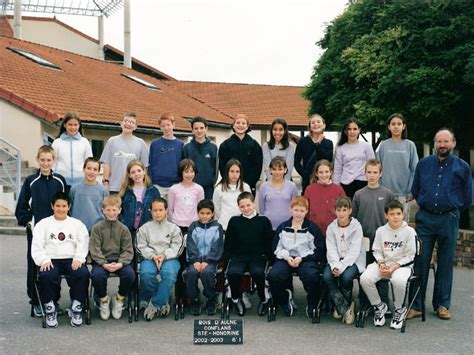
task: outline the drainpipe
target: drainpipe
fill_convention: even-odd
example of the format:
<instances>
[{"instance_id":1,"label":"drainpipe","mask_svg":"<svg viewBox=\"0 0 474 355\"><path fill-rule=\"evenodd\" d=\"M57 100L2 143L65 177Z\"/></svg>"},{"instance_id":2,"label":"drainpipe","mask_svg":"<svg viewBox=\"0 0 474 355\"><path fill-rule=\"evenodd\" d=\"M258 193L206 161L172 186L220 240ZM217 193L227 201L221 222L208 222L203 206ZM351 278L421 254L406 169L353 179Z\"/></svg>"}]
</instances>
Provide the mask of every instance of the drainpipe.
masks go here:
<instances>
[{"instance_id":1,"label":"drainpipe","mask_svg":"<svg viewBox=\"0 0 474 355\"><path fill-rule=\"evenodd\" d=\"M21 0L15 0L14 7L14 37L17 39L22 39L22 32L21 23L22 17Z\"/></svg>"},{"instance_id":2,"label":"drainpipe","mask_svg":"<svg viewBox=\"0 0 474 355\"><path fill-rule=\"evenodd\" d=\"M99 48L99 53L98 58L102 60L106 59L105 58L104 51L104 19L103 15L98 17L98 28Z\"/></svg>"},{"instance_id":3,"label":"drainpipe","mask_svg":"<svg viewBox=\"0 0 474 355\"><path fill-rule=\"evenodd\" d=\"M131 53L131 27L130 4L130 0L124 0L124 66L128 68L132 68Z\"/></svg>"}]
</instances>

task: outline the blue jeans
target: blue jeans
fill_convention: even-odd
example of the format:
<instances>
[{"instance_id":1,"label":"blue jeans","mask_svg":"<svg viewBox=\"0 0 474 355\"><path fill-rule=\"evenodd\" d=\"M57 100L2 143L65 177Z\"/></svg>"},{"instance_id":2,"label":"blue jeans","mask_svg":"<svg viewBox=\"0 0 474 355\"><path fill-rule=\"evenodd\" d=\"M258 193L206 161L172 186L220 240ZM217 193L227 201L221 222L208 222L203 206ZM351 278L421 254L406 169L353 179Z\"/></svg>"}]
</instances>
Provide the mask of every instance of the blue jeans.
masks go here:
<instances>
[{"instance_id":1,"label":"blue jeans","mask_svg":"<svg viewBox=\"0 0 474 355\"><path fill-rule=\"evenodd\" d=\"M198 280L200 278L203 285L203 292L204 296L208 299L215 299L216 295L216 270L217 264L213 263L209 263L203 271L199 272L194 268L193 263L189 265L183 274L185 282L187 296L193 300L195 300L199 297Z\"/></svg>"},{"instance_id":2,"label":"blue jeans","mask_svg":"<svg viewBox=\"0 0 474 355\"><path fill-rule=\"evenodd\" d=\"M414 267L422 267L423 294L426 294L426 289L429 273L429 269L435 242L438 242L437 251L437 265L434 286L432 304L435 312L441 305L449 309L451 302L451 295L453 279L453 268L455 257L456 243L458 236L460 214L459 210L454 210L441 215L431 213L422 209L420 209L416 216L416 232L422 243L422 254L418 261L420 263ZM412 308L417 310L421 310L421 294L418 295Z\"/></svg>"},{"instance_id":3,"label":"blue jeans","mask_svg":"<svg viewBox=\"0 0 474 355\"><path fill-rule=\"evenodd\" d=\"M359 273L358 267L354 264L351 266L346 268L342 274L338 277L335 277L332 273L329 263L325 268L323 274L323 278L329 290L330 295L339 314L344 314L350 306L352 299L352 295L353 281Z\"/></svg>"},{"instance_id":4,"label":"blue jeans","mask_svg":"<svg viewBox=\"0 0 474 355\"><path fill-rule=\"evenodd\" d=\"M140 277L141 281L140 284L141 300L146 302L151 301L155 307L159 308L164 305L169 303L169 297L171 288L175 283L177 279L177 275L180 269L180 262L176 259L165 260L162 264L160 270L158 270L154 261L147 259L141 262L140 267ZM156 278L159 274L160 281Z\"/></svg>"}]
</instances>

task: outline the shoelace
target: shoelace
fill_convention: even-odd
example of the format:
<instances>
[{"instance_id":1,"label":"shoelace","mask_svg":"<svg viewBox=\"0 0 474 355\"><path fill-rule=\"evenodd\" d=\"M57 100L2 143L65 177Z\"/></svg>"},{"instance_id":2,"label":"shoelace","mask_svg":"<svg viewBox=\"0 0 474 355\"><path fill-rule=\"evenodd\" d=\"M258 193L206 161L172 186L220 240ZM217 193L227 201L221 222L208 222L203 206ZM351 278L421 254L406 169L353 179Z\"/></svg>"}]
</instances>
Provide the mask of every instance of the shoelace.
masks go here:
<instances>
[{"instance_id":1,"label":"shoelace","mask_svg":"<svg viewBox=\"0 0 474 355\"><path fill-rule=\"evenodd\" d=\"M404 312L403 310L397 310L394 315L394 321L399 322Z\"/></svg>"},{"instance_id":2,"label":"shoelace","mask_svg":"<svg viewBox=\"0 0 474 355\"><path fill-rule=\"evenodd\" d=\"M46 317L47 321L53 321L55 317L54 312L50 312L52 313L46 313Z\"/></svg>"},{"instance_id":3,"label":"shoelace","mask_svg":"<svg viewBox=\"0 0 474 355\"><path fill-rule=\"evenodd\" d=\"M382 317L382 313L381 308L376 307L375 310L375 318L380 318Z\"/></svg>"}]
</instances>

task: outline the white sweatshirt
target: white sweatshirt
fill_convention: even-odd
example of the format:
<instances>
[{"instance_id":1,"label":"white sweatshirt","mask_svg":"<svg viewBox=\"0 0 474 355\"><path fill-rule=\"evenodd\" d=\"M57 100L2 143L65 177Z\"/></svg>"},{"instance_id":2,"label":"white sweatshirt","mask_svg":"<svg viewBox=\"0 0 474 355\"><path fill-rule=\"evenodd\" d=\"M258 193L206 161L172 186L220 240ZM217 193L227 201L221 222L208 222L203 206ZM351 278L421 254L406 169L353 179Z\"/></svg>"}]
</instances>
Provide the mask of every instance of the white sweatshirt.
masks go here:
<instances>
[{"instance_id":1,"label":"white sweatshirt","mask_svg":"<svg viewBox=\"0 0 474 355\"><path fill-rule=\"evenodd\" d=\"M79 139L68 137L67 139L59 138L55 139L52 145L56 153L56 162L54 167L54 171L62 175L67 179L75 179L84 177L83 166L85 159L92 156L92 151L90 143L86 138L82 137Z\"/></svg>"},{"instance_id":2,"label":"white sweatshirt","mask_svg":"<svg viewBox=\"0 0 474 355\"><path fill-rule=\"evenodd\" d=\"M36 265L40 266L47 262L51 262L52 259L71 259L80 261L84 263L88 254L89 240L89 236L86 226L79 220L69 216L64 220L56 220L53 215L42 220L34 226L31 250L31 255Z\"/></svg>"},{"instance_id":3,"label":"white sweatshirt","mask_svg":"<svg viewBox=\"0 0 474 355\"><path fill-rule=\"evenodd\" d=\"M229 221L231 217L240 215L241 213L238 206L237 200L238 196L241 192L234 183L229 185L230 189L227 191L222 191L222 185L218 184L215 188L213 196L213 201L215 208L215 218L221 224L224 230L226 230ZM251 190L248 184L244 182L244 191L251 192Z\"/></svg>"},{"instance_id":4,"label":"white sweatshirt","mask_svg":"<svg viewBox=\"0 0 474 355\"><path fill-rule=\"evenodd\" d=\"M382 226L377 229L372 249L373 250L373 254L377 262L383 261L388 266L398 263L401 267L408 266L414 259L416 252L416 233L414 229L403 222L400 228L396 229L391 228L388 223Z\"/></svg>"}]
</instances>

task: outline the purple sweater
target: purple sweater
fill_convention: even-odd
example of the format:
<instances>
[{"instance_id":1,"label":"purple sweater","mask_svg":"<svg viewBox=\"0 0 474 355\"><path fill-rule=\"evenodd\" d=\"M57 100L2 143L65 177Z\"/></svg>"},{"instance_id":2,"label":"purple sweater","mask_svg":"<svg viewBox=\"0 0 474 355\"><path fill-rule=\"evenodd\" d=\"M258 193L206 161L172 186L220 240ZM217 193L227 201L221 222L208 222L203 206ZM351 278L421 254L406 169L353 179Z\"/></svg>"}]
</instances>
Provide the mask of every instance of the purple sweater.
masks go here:
<instances>
[{"instance_id":1,"label":"purple sweater","mask_svg":"<svg viewBox=\"0 0 474 355\"><path fill-rule=\"evenodd\" d=\"M269 182L264 182L261 186L258 192L258 201L260 214L266 216L271 222L273 230L276 230L279 225L291 217L290 207L291 201L297 194L297 187L293 182L286 180L280 188L280 190L276 190L274 186Z\"/></svg>"},{"instance_id":2,"label":"purple sweater","mask_svg":"<svg viewBox=\"0 0 474 355\"><path fill-rule=\"evenodd\" d=\"M371 145L365 142L357 141L359 142L351 144L347 143L337 147L335 153L333 182L339 184L343 184L347 185L356 180L366 181L365 170L365 165L367 160L376 158Z\"/></svg>"}]
</instances>

